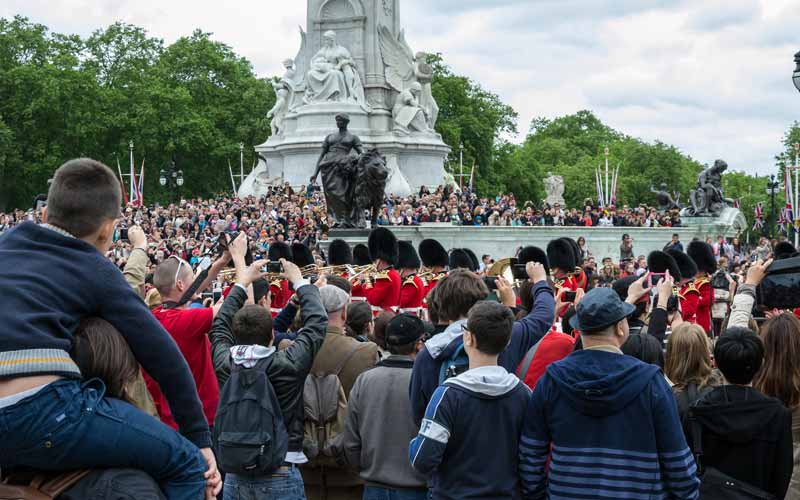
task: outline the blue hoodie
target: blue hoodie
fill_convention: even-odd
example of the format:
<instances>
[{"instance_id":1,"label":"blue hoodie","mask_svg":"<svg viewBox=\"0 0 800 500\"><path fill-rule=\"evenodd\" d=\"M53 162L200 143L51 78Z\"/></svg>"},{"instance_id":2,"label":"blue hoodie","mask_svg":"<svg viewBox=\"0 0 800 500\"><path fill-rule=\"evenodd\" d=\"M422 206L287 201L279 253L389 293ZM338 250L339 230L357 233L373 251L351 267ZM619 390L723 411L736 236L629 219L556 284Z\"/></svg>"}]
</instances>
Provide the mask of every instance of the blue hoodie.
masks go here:
<instances>
[{"instance_id":1,"label":"blue hoodie","mask_svg":"<svg viewBox=\"0 0 800 500\"><path fill-rule=\"evenodd\" d=\"M413 367L409 391L414 419L417 426L421 423L427 406L439 384L439 375L442 362L448 359L463 343L462 325L466 323L466 319L450 324L446 330L427 341L424 348L418 353ZM532 292L534 298L532 311L525 317L514 323L510 342L507 348L498 356L498 364L511 373L515 373L518 366L530 348L538 342L549 330L553 322L555 304L552 290L545 280L534 284Z\"/></svg>"},{"instance_id":2,"label":"blue hoodie","mask_svg":"<svg viewBox=\"0 0 800 500\"><path fill-rule=\"evenodd\" d=\"M539 382L527 408L523 433L520 444L520 469L525 500L548 498L554 500L598 498L623 498L631 500L670 499L697 499L700 492L695 463L685 440L673 395L659 368L642 362L632 357L602 350L590 349L576 352L564 359L551 365ZM550 459L549 471L546 465L548 455Z\"/></svg>"},{"instance_id":3,"label":"blue hoodie","mask_svg":"<svg viewBox=\"0 0 800 500\"><path fill-rule=\"evenodd\" d=\"M429 476L433 500L498 499L518 498L518 467L519 439L525 416L525 408L530 398L530 390L515 376L499 366L488 366L470 370L448 380L436 390L427 409L418 435L409 445L409 456L412 466L418 471Z\"/></svg>"}]
</instances>

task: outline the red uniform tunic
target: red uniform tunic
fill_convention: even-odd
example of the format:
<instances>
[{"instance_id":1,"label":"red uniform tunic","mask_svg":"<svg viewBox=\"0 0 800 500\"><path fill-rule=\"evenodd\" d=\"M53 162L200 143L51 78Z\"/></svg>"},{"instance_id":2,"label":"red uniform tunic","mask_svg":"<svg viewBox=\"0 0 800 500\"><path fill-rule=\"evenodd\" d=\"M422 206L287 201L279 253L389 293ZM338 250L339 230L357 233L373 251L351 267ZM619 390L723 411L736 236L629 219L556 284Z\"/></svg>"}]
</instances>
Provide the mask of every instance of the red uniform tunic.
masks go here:
<instances>
[{"instance_id":1,"label":"red uniform tunic","mask_svg":"<svg viewBox=\"0 0 800 500\"><path fill-rule=\"evenodd\" d=\"M680 307L683 320L692 323L697 323L697 316L698 306L700 299L700 293L693 280L685 284L679 291Z\"/></svg>"},{"instance_id":2,"label":"red uniform tunic","mask_svg":"<svg viewBox=\"0 0 800 500\"><path fill-rule=\"evenodd\" d=\"M585 290L588 283L588 279L586 275L584 270L580 267L576 267L575 272L573 275L573 280L577 287L574 291L577 291L577 288L581 288Z\"/></svg>"},{"instance_id":3,"label":"red uniform tunic","mask_svg":"<svg viewBox=\"0 0 800 500\"><path fill-rule=\"evenodd\" d=\"M557 296L563 288L568 291L577 291L579 287L575 279L572 275L568 275L564 278L560 279L556 279L553 284L554 290L554 295ZM569 304L559 311L559 317L562 317L569 308Z\"/></svg>"},{"instance_id":4,"label":"red uniform tunic","mask_svg":"<svg viewBox=\"0 0 800 500\"><path fill-rule=\"evenodd\" d=\"M271 303L272 317L276 317L289 301L293 294L289 287L289 283L288 280L282 279L277 279L270 282Z\"/></svg>"},{"instance_id":5,"label":"red uniform tunic","mask_svg":"<svg viewBox=\"0 0 800 500\"><path fill-rule=\"evenodd\" d=\"M351 302L365 302L366 300L365 286L361 282L357 281L351 281ZM342 277L350 278L346 272Z\"/></svg>"},{"instance_id":6,"label":"red uniform tunic","mask_svg":"<svg viewBox=\"0 0 800 500\"><path fill-rule=\"evenodd\" d=\"M408 313L418 315L422 307L426 292L426 288L425 284L421 278L415 274L407 277L403 281L400 294L399 307L401 313L405 312Z\"/></svg>"},{"instance_id":7,"label":"red uniform tunic","mask_svg":"<svg viewBox=\"0 0 800 500\"><path fill-rule=\"evenodd\" d=\"M696 323L704 329L707 333L711 332L711 310L714 300L714 294L713 289L707 276L703 276L695 279L695 286L699 293L699 297L696 315Z\"/></svg>"},{"instance_id":8,"label":"red uniform tunic","mask_svg":"<svg viewBox=\"0 0 800 500\"><path fill-rule=\"evenodd\" d=\"M441 280L447 276L447 272L439 272L431 275L428 279L424 280L425 286L425 297L438 285ZM427 304L424 305L427 307Z\"/></svg>"},{"instance_id":9,"label":"red uniform tunic","mask_svg":"<svg viewBox=\"0 0 800 500\"><path fill-rule=\"evenodd\" d=\"M377 273L374 277L374 282L364 285L364 292L368 302L373 307L373 311L378 313L385 310L394 310L399 304L401 286L402 282L399 273L393 269L388 269Z\"/></svg>"}]
</instances>

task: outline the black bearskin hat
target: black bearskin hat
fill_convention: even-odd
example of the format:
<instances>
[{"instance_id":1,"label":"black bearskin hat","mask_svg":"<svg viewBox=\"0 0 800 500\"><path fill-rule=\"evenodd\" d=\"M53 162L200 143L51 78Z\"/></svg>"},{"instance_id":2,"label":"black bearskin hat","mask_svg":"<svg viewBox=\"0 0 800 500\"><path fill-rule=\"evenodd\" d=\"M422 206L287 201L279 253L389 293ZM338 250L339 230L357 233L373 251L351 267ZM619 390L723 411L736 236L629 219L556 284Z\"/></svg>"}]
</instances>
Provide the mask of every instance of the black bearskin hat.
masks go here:
<instances>
[{"instance_id":1,"label":"black bearskin hat","mask_svg":"<svg viewBox=\"0 0 800 500\"><path fill-rule=\"evenodd\" d=\"M367 246L363 244L357 244L353 249L353 263L358 266L368 265L372 263L370 256L370 252Z\"/></svg>"},{"instance_id":2,"label":"black bearskin hat","mask_svg":"<svg viewBox=\"0 0 800 500\"><path fill-rule=\"evenodd\" d=\"M572 248L575 255L576 263L576 267L582 266L583 262L581 249L575 240L568 237L564 237L560 238L568 242Z\"/></svg>"},{"instance_id":3,"label":"black bearskin hat","mask_svg":"<svg viewBox=\"0 0 800 500\"><path fill-rule=\"evenodd\" d=\"M640 278L634 275L635 276L629 276L615 280L612 284L612 288L617 294L622 301L627 300L628 296L628 290L631 285Z\"/></svg>"},{"instance_id":4,"label":"black bearskin hat","mask_svg":"<svg viewBox=\"0 0 800 500\"><path fill-rule=\"evenodd\" d=\"M549 242L546 251L549 264L551 269L558 269L567 273L572 273L577 265L574 251L571 244L563 239L557 239Z\"/></svg>"},{"instance_id":5,"label":"black bearskin hat","mask_svg":"<svg viewBox=\"0 0 800 500\"><path fill-rule=\"evenodd\" d=\"M353 263L353 255L349 244L343 240L339 239L335 239L330 244L328 251L328 264L332 266L348 265Z\"/></svg>"},{"instance_id":6,"label":"black bearskin hat","mask_svg":"<svg viewBox=\"0 0 800 500\"><path fill-rule=\"evenodd\" d=\"M786 241L784 241L777 244L774 249L774 260L780 260L785 259L797 256L797 251L793 245Z\"/></svg>"},{"instance_id":7,"label":"black bearskin hat","mask_svg":"<svg viewBox=\"0 0 800 500\"><path fill-rule=\"evenodd\" d=\"M468 248L464 248L463 250L465 251L471 260L473 264L473 272L475 272L479 269L480 265L480 261L478 259L476 255L472 250Z\"/></svg>"},{"instance_id":8,"label":"black bearskin hat","mask_svg":"<svg viewBox=\"0 0 800 500\"><path fill-rule=\"evenodd\" d=\"M392 232L388 229L383 227L376 227L370 232L368 240L368 245L370 257L373 262L380 259L385 261L392 265L396 264L398 256L398 243L396 238Z\"/></svg>"},{"instance_id":9,"label":"black bearskin hat","mask_svg":"<svg viewBox=\"0 0 800 500\"><path fill-rule=\"evenodd\" d=\"M420 259L412 243L407 241L400 241L398 244L398 268L403 269L411 269L418 270L421 265Z\"/></svg>"},{"instance_id":10,"label":"black bearskin hat","mask_svg":"<svg viewBox=\"0 0 800 500\"><path fill-rule=\"evenodd\" d=\"M474 263L465 249L456 248L456 249L451 250L449 257L449 270L462 269L470 270L474 272L478 269L474 265Z\"/></svg>"},{"instance_id":11,"label":"black bearskin hat","mask_svg":"<svg viewBox=\"0 0 800 500\"><path fill-rule=\"evenodd\" d=\"M668 271L676 283L682 279L682 270L674 257L669 253L661 251L652 251L647 258L647 266L649 271L653 273L661 274ZM693 277L694 273L690 276Z\"/></svg>"},{"instance_id":12,"label":"black bearskin hat","mask_svg":"<svg viewBox=\"0 0 800 500\"><path fill-rule=\"evenodd\" d=\"M269 246L268 253L268 257L270 261L277 261L282 258L292 262L293 256L291 247L287 243L283 242L274 242Z\"/></svg>"},{"instance_id":13,"label":"black bearskin hat","mask_svg":"<svg viewBox=\"0 0 800 500\"><path fill-rule=\"evenodd\" d=\"M668 250L667 252L676 262L680 271L681 279L693 279L698 272L698 267L694 260L687 254L678 250Z\"/></svg>"},{"instance_id":14,"label":"black bearskin hat","mask_svg":"<svg viewBox=\"0 0 800 500\"><path fill-rule=\"evenodd\" d=\"M293 243L291 248L292 252L293 260L294 264L301 268L311 265L315 263L312 253L308 247L304 244L297 242Z\"/></svg>"},{"instance_id":15,"label":"black bearskin hat","mask_svg":"<svg viewBox=\"0 0 800 500\"><path fill-rule=\"evenodd\" d=\"M693 241L688 245L686 253L694 261L699 271L705 272L710 275L715 273L717 269L717 263L714 254L713 248L707 243L700 241Z\"/></svg>"},{"instance_id":16,"label":"black bearskin hat","mask_svg":"<svg viewBox=\"0 0 800 500\"><path fill-rule=\"evenodd\" d=\"M535 246L526 246L521 249L517 258L518 264L523 265L527 264L529 262L535 262L543 265L547 274L549 274L549 263L546 252Z\"/></svg>"},{"instance_id":17,"label":"black bearskin hat","mask_svg":"<svg viewBox=\"0 0 800 500\"><path fill-rule=\"evenodd\" d=\"M441 267L447 267L448 263L448 254L444 247L437 241L433 239L425 239L420 244L418 248L419 254L423 264L428 268Z\"/></svg>"}]
</instances>

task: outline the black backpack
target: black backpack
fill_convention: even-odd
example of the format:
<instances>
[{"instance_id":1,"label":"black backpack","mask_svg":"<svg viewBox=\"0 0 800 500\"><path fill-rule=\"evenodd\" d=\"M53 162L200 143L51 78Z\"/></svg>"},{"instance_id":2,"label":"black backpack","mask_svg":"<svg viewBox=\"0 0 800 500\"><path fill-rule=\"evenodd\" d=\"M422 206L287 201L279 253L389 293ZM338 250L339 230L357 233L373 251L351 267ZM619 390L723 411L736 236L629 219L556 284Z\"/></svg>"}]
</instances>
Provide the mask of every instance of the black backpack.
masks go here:
<instances>
[{"instance_id":1,"label":"black backpack","mask_svg":"<svg viewBox=\"0 0 800 500\"><path fill-rule=\"evenodd\" d=\"M230 377L223 387L215 420L214 437L216 458L220 469L226 473L254 475L269 475L281 467L284 462L288 447L288 435L281 410L274 389L267 376L267 371L273 360L272 356L258 361L254 368L245 368L233 364Z\"/></svg>"}]
</instances>

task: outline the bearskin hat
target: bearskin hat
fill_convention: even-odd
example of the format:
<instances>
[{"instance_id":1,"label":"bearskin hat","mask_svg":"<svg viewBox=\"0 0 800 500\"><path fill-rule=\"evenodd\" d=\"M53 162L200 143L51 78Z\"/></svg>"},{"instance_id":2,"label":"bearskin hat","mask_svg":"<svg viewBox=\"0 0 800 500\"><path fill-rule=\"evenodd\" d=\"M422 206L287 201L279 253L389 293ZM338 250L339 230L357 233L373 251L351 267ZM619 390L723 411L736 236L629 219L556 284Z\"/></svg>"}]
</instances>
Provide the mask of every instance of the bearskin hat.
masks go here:
<instances>
[{"instance_id":1,"label":"bearskin hat","mask_svg":"<svg viewBox=\"0 0 800 500\"><path fill-rule=\"evenodd\" d=\"M353 263L353 254L348 243L340 239L335 239L330 244L328 250L328 265L335 266L348 265Z\"/></svg>"},{"instance_id":2,"label":"bearskin hat","mask_svg":"<svg viewBox=\"0 0 800 500\"><path fill-rule=\"evenodd\" d=\"M311 251L306 245L302 243L297 242L293 243L291 248L292 252L293 260L294 264L301 268L311 265L315 263L314 258Z\"/></svg>"},{"instance_id":3,"label":"bearskin hat","mask_svg":"<svg viewBox=\"0 0 800 500\"><path fill-rule=\"evenodd\" d=\"M473 272L475 272L479 269L480 265L480 262L476 255L472 250L468 248L467 248L462 249L466 252L473 264L473 269L472 267Z\"/></svg>"},{"instance_id":4,"label":"bearskin hat","mask_svg":"<svg viewBox=\"0 0 800 500\"><path fill-rule=\"evenodd\" d=\"M293 256L291 247L287 243L283 242L275 242L269 245L268 252L268 257L270 261L277 261L282 258L292 262Z\"/></svg>"},{"instance_id":5,"label":"bearskin hat","mask_svg":"<svg viewBox=\"0 0 800 500\"><path fill-rule=\"evenodd\" d=\"M419 244L418 251L423 264L428 268L441 267L446 267L448 264L448 254L444 247L437 241L433 239L425 239Z\"/></svg>"},{"instance_id":6,"label":"bearskin hat","mask_svg":"<svg viewBox=\"0 0 800 500\"><path fill-rule=\"evenodd\" d=\"M661 274L669 271L670 275L676 282L682 279L682 271L677 261L670 253L661 251L652 251L647 258L647 262L648 270L653 273ZM693 277L694 273L690 276Z\"/></svg>"},{"instance_id":7,"label":"bearskin hat","mask_svg":"<svg viewBox=\"0 0 800 500\"><path fill-rule=\"evenodd\" d=\"M383 227L376 227L369 233L368 242L369 253L372 261L379 260L383 260L393 265L396 264L398 255L398 243L396 238L392 232L388 229Z\"/></svg>"},{"instance_id":8,"label":"bearskin hat","mask_svg":"<svg viewBox=\"0 0 800 500\"><path fill-rule=\"evenodd\" d=\"M631 285L640 278L634 275L635 276L628 276L615 280L612 284L612 288L617 294L621 300L625 301L628 297L628 290Z\"/></svg>"},{"instance_id":9,"label":"bearskin hat","mask_svg":"<svg viewBox=\"0 0 800 500\"><path fill-rule=\"evenodd\" d=\"M583 262L582 256L582 252L579 246L575 240L571 238L567 237L560 238L565 240L569 243L572 248L575 255L576 263L576 267L582 266Z\"/></svg>"},{"instance_id":10,"label":"bearskin hat","mask_svg":"<svg viewBox=\"0 0 800 500\"><path fill-rule=\"evenodd\" d=\"M367 246L363 244L357 244L353 249L353 263L358 266L362 266L371 264L372 260L370 256L370 252Z\"/></svg>"},{"instance_id":11,"label":"bearskin hat","mask_svg":"<svg viewBox=\"0 0 800 500\"><path fill-rule=\"evenodd\" d=\"M548 261L551 269L557 268L562 271L568 273L572 273L577 265L574 251L571 244L563 239L555 239L548 243L546 251Z\"/></svg>"},{"instance_id":12,"label":"bearskin hat","mask_svg":"<svg viewBox=\"0 0 800 500\"><path fill-rule=\"evenodd\" d=\"M717 263L714 254L713 248L707 243L700 241L692 241L688 246L686 252L696 265L699 271L705 272L710 275L716 272L717 268Z\"/></svg>"},{"instance_id":13,"label":"bearskin hat","mask_svg":"<svg viewBox=\"0 0 800 500\"><path fill-rule=\"evenodd\" d=\"M786 241L782 241L777 244L774 249L774 260L780 260L785 259L797 256L797 251L794 246L790 243Z\"/></svg>"},{"instance_id":14,"label":"bearskin hat","mask_svg":"<svg viewBox=\"0 0 800 500\"><path fill-rule=\"evenodd\" d=\"M676 262L680 271L680 275L681 279L693 279L698 272L698 267L694 260L687 254L678 250L668 250L667 252Z\"/></svg>"},{"instance_id":15,"label":"bearskin hat","mask_svg":"<svg viewBox=\"0 0 800 500\"><path fill-rule=\"evenodd\" d=\"M546 252L535 246L526 246L521 249L517 258L518 264L523 265L527 264L529 262L535 262L543 265L548 275L549 273L549 261Z\"/></svg>"},{"instance_id":16,"label":"bearskin hat","mask_svg":"<svg viewBox=\"0 0 800 500\"><path fill-rule=\"evenodd\" d=\"M449 256L449 261L448 265L450 270L461 269L466 269L475 272L478 267L474 267L474 263L465 249L458 248L451 250Z\"/></svg>"},{"instance_id":17,"label":"bearskin hat","mask_svg":"<svg viewBox=\"0 0 800 500\"><path fill-rule=\"evenodd\" d=\"M400 241L398 244L398 268L403 269L413 269L417 270L421 265L420 259L412 243L407 241Z\"/></svg>"}]
</instances>

